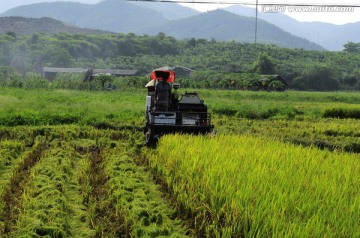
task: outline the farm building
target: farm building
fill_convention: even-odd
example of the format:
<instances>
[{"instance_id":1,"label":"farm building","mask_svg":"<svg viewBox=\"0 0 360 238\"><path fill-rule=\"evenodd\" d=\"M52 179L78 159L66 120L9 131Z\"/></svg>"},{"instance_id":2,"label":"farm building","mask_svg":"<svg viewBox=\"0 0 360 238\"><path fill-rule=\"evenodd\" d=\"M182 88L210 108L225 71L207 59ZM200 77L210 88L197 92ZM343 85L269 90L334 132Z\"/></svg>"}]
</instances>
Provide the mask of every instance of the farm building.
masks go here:
<instances>
[{"instance_id":1,"label":"farm building","mask_svg":"<svg viewBox=\"0 0 360 238\"><path fill-rule=\"evenodd\" d=\"M192 76L191 75L195 70L186 67L180 66L171 67L169 66L165 66L157 69L155 70L173 70L175 73L177 78L188 77Z\"/></svg>"},{"instance_id":2,"label":"farm building","mask_svg":"<svg viewBox=\"0 0 360 238\"><path fill-rule=\"evenodd\" d=\"M75 68L60 68L44 67L43 69L44 77L50 81L53 81L58 73L80 73L84 74L84 78L87 72L92 72L91 76L95 76L101 74L106 74L119 77L131 76L135 76L139 75L139 71L137 70L132 70L112 69L95 69Z\"/></svg>"}]
</instances>

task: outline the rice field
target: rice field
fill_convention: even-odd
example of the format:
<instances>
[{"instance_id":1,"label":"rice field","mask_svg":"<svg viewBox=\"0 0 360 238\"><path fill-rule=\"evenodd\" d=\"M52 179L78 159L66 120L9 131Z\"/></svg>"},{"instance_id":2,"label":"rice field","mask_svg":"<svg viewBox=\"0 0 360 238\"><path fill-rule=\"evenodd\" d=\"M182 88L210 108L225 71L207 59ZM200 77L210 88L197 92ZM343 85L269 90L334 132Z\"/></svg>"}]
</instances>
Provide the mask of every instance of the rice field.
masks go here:
<instances>
[{"instance_id":1,"label":"rice field","mask_svg":"<svg viewBox=\"0 0 360 238\"><path fill-rule=\"evenodd\" d=\"M0 238L34 237L195 237L360 237L360 167L359 154L360 150L358 113L360 106L360 96L356 93L324 93L292 92L278 93L200 90L200 95L213 113L216 135L201 136L173 135L162 137L157 148L145 148L143 134L145 94L143 89L127 89L121 92L95 91L0 89Z\"/></svg>"},{"instance_id":2,"label":"rice field","mask_svg":"<svg viewBox=\"0 0 360 238\"><path fill-rule=\"evenodd\" d=\"M176 200L177 208L194 221L199 236L206 237L360 237L360 196L359 192L360 176L360 163L358 155L325 151L314 148L308 148L267 139L248 136L224 135L209 137L174 135L169 135L162 139L155 154L148 156L150 165L159 178L166 184L168 190Z\"/></svg>"},{"instance_id":3,"label":"rice field","mask_svg":"<svg viewBox=\"0 0 360 238\"><path fill-rule=\"evenodd\" d=\"M0 139L0 179L1 183L0 192L0 237L142 237L188 237L190 233L186 230L185 225L178 217L171 204L165 200L159 186L154 183L151 175L143 165L136 163L136 158L141 157L136 149L140 145L135 134L131 131L98 130L91 127L72 126L29 127L1 128Z\"/></svg>"}]
</instances>

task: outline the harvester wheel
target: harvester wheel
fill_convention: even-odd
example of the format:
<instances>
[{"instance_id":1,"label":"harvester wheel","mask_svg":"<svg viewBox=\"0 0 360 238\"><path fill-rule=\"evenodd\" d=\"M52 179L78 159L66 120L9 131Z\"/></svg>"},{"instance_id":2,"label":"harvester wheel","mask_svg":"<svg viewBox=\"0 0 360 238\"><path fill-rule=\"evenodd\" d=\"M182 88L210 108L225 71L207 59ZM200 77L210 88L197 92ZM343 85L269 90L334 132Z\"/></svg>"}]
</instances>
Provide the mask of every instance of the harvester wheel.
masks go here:
<instances>
[{"instance_id":1,"label":"harvester wheel","mask_svg":"<svg viewBox=\"0 0 360 238\"><path fill-rule=\"evenodd\" d=\"M145 143L147 146L151 146L154 145L155 141L154 139L154 135L151 130L152 129L148 129L148 130L145 134Z\"/></svg>"}]
</instances>

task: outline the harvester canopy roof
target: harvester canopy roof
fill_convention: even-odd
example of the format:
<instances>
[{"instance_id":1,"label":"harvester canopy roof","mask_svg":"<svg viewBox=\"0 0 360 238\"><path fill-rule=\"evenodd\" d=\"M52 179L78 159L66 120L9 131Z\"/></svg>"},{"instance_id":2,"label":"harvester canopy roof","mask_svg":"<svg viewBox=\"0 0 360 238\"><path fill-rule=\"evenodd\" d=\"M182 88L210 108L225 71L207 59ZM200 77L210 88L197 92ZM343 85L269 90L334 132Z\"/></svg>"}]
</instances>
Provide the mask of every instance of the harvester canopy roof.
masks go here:
<instances>
[{"instance_id":1,"label":"harvester canopy roof","mask_svg":"<svg viewBox=\"0 0 360 238\"><path fill-rule=\"evenodd\" d=\"M150 78L153 80L162 80L163 77L167 77L168 78L167 82L171 83L175 83L176 79L175 72L171 70L155 70L150 73Z\"/></svg>"}]
</instances>

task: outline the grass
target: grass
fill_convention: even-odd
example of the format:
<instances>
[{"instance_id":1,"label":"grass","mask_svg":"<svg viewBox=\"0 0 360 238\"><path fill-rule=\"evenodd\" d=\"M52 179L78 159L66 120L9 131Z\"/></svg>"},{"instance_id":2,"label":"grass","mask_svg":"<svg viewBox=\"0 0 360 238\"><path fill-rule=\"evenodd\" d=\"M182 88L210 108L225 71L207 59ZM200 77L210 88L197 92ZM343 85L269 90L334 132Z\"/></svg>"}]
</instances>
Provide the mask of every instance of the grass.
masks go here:
<instances>
[{"instance_id":1,"label":"grass","mask_svg":"<svg viewBox=\"0 0 360 238\"><path fill-rule=\"evenodd\" d=\"M240 91L210 91L200 91L202 95L206 96L206 102L214 112L219 112L220 115L227 114L230 112L230 116L235 116L239 118L256 119L266 119L270 118L277 119L310 119L319 118L323 116L325 112L334 108L349 108L355 110L359 109L360 98L357 93L343 92L336 93L318 92L297 92L293 91L283 92L262 92Z\"/></svg>"},{"instance_id":2,"label":"grass","mask_svg":"<svg viewBox=\"0 0 360 238\"><path fill-rule=\"evenodd\" d=\"M48 90L42 89L34 90L12 89L6 89L2 91L0 106L0 124L6 126L31 125L47 125L70 124L90 125L102 122L112 124L115 126L137 122L140 125L138 117L143 115L144 106L140 102L144 97L140 97L144 92L131 90L120 93L118 92L94 92L61 90Z\"/></svg>"},{"instance_id":3,"label":"grass","mask_svg":"<svg viewBox=\"0 0 360 238\"><path fill-rule=\"evenodd\" d=\"M0 97L0 124L7 126L30 125L49 125L68 124L95 125L101 123L115 127L125 125L134 125L141 126L144 120L145 100L146 91L142 89L125 89L121 91L87 91L55 90L39 89L35 90L13 89L2 89ZM289 120L298 119L306 120L331 116L336 118L336 113L340 107L349 115L356 115L359 109L360 97L357 93L344 92L334 93L306 92L265 92L197 90L215 116L229 115L239 118L256 119L284 119ZM180 93L193 90L181 89Z\"/></svg>"}]
</instances>

